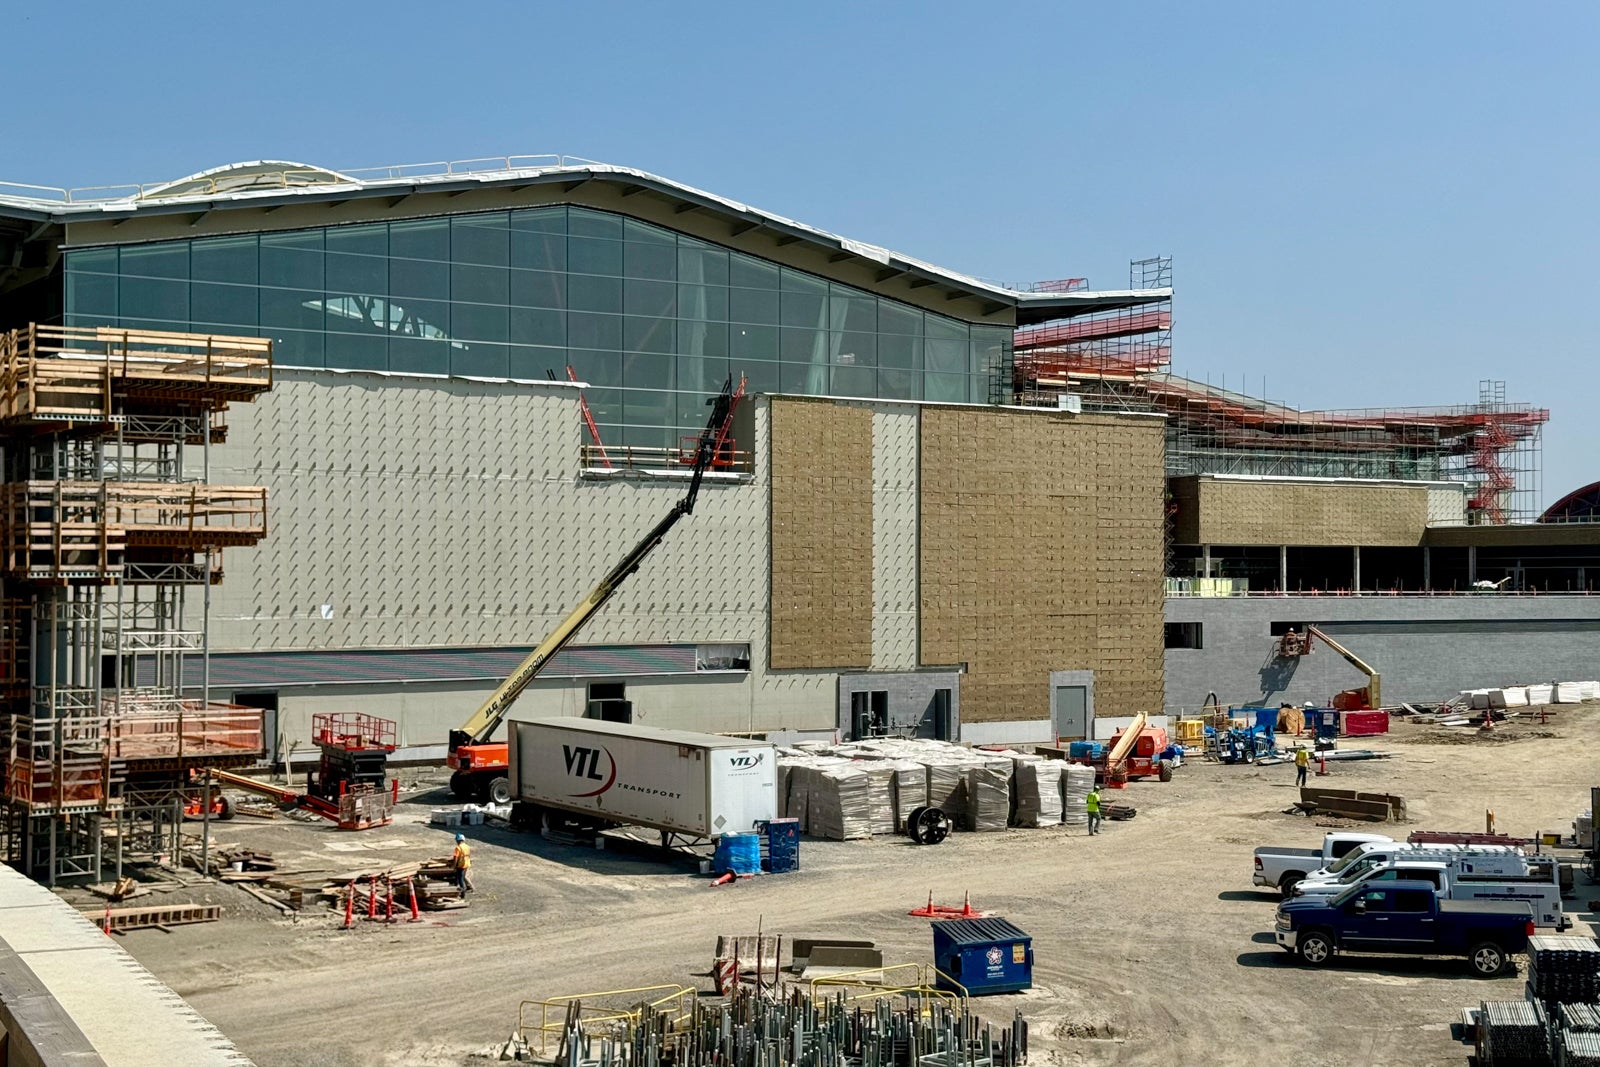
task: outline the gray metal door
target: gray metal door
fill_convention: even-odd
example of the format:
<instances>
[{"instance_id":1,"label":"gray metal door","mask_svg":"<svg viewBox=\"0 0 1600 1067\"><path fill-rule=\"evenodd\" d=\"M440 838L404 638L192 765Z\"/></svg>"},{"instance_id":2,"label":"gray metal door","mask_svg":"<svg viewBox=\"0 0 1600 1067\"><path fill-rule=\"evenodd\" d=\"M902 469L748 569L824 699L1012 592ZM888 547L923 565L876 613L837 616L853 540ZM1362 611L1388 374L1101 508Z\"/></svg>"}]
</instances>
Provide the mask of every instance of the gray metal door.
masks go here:
<instances>
[{"instance_id":1,"label":"gray metal door","mask_svg":"<svg viewBox=\"0 0 1600 1067\"><path fill-rule=\"evenodd\" d=\"M1058 739L1088 739L1088 711L1087 686L1056 686L1056 715L1055 732Z\"/></svg>"}]
</instances>

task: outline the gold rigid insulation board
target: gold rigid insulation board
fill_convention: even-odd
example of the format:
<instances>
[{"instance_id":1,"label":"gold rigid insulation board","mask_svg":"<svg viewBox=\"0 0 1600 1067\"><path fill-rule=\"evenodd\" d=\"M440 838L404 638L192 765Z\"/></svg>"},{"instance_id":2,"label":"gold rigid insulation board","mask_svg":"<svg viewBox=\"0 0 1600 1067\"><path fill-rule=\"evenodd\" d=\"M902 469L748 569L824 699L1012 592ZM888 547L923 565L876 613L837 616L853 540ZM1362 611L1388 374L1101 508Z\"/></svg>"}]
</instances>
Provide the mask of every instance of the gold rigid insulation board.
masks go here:
<instances>
[{"instance_id":1,"label":"gold rigid insulation board","mask_svg":"<svg viewBox=\"0 0 1600 1067\"><path fill-rule=\"evenodd\" d=\"M965 722L1038 720L1049 715L1049 671L1094 670L1096 715L1120 716L1159 711L1163 701L1163 423L1154 419L964 408L924 408L921 431L921 657L923 664L968 664L961 682L961 717Z\"/></svg>"},{"instance_id":2,"label":"gold rigid insulation board","mask_svg":"<svg viewBox=\"0 0 1600 1067\"><path fill-rule=\"evenodd\" d=\"M1260 545L1321 546L1414 546L1421 543L1428 519L1427 489L1422 486L1396 486L1283 481L1238 480L1195 476L1171 479L1171 489L1177 510L1174 534L1176 543L1236 546Z\"/></svg>"},{"instance_id":3,"label":"gold rigid insulation board","mask_svg":"<svg viewBox=\"0 0 1600 1067\"><path fill-rule=\"evenodd\" d=\"M771 401L771 667L778 669L869 667L872 645L872 414L869 408L828 401L779 398Z\"/></svg>"}]
</instances>

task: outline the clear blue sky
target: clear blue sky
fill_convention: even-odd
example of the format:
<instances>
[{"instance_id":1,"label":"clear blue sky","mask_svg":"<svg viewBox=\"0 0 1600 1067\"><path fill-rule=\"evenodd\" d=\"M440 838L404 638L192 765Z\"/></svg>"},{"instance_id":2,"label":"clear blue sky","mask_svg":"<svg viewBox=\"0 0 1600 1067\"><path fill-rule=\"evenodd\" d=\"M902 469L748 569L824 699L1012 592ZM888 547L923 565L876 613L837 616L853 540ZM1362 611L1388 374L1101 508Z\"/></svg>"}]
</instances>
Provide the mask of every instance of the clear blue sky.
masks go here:
<instances>
[{"instance_id":1,"label":"clear blue sky","mask_svg":"<svg viewBox=\"0 0 1600 1067\"><path fill-rule=\"evenodd\" d=\"M1479 378L1505 378L1510 396L1551 408L1544 449L1546 500L1600 476L1600 377L1593 368L1600 145L1600 4L1115 4L806 3L802 4L282 3L158 12L121 5L63 5L6 15L8 106L0 125L0 179L68 186L166 179L225 162L274 157L337 167L554 151L639 167L837 232L984 277L1021 281L1087 274L1100 287L1124 286L1129 258L1171 253L1177 287L1174 369L1305 407L1457 404L1476 400Z\"/></svg>"}]
</instances>

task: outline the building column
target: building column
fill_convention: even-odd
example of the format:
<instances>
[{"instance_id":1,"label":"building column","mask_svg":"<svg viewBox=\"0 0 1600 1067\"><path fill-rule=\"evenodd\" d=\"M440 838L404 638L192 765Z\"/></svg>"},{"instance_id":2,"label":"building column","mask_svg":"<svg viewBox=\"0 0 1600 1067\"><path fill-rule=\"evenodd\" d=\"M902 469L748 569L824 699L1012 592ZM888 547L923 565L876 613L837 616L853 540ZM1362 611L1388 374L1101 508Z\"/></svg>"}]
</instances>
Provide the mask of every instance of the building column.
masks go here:
<instances>
[{"instance_id":1,"label":"building column","mask_svg":"<svg viewBox=\"0 0 1600 1067\"><path fill-rule=\"evenodd\" d=\"M1353 583L1353 591L1356 595L1360 595L1361 585L1361 550L1359 545L1352 547Z\"/></svg>"},{"instance_id":2,"label":"building column","mask_svg":"<svg viewBox=\"0 0 1600 1067\"><path fill-rule=\"evenodd\" d=\"M1427 546L1423 546L1422 551L1422 582L1424 591L1432 591L1431 565L1431 548Z\"/></svg>"},{"instance_id":3,"label":"building column","mask_svg":"<svg viewBox=\"0 0 1600 1067\"><path fill-rule=\"evenodd\" d=\"M1473 586L1477 580L1477 561L1476 546L1470 545L1467 548L1467 583L1469 588Z\"/></svg>"},{"instance_id":4,"label":"building column","mask_svg":"<svg viewBox=\"0 0 1600 1067\"><path fill-rule=\"evenodd\" d=\"M1283 593L1288 593L1288 558L1286 545L1279 545L1279 591Z\"/></svg>"},{"instance_id":5,"label":"building column","mask_svg":"<svg viewBox=\"0 0 1600 1067\"><path fill-rule=\"evenodd\" d=\"M1211 576L1211 545L1202 545L1203 577L1209 579Z\"/></svg>"}]
</instances>

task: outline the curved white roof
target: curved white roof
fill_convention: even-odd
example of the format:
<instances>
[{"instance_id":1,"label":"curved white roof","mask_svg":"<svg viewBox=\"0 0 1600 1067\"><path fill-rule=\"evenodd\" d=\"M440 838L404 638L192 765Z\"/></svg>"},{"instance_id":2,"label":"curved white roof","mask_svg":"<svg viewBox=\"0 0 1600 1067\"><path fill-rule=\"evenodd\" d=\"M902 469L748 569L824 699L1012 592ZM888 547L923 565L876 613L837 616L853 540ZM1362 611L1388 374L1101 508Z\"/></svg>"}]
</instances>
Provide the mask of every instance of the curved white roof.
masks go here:
<instances>
[{"instance_id":1,"label":"curved white roof","mask_svg":"<svg viewBox=\"0 0 1600 1067\"><path fill-rule=\"evenodd\" d=\"M262 160L229 164L208 169L172 182L143 188L134 199L141 201L200 195L215 195L259 188L285 189L283 188L347 183L355 180L337 172L297 162L276 160Z\"/></svg>"}]
</instances>

